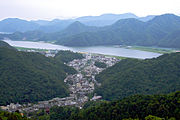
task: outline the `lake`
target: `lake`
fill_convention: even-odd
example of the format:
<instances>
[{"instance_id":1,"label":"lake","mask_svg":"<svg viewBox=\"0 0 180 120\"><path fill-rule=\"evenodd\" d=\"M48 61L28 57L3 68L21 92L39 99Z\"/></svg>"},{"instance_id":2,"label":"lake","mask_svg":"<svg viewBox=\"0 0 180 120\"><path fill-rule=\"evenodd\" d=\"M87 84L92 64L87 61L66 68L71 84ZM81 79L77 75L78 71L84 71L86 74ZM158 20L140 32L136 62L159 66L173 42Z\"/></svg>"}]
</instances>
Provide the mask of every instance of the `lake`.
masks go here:
<instances>
[{"instance_id":1,"label":"lake","mask_svg":"<svg viewBox=\"0 0 180 120\"><path fill-rule=\"evenodd\" d=\"M28 48L46 49L57 50L70 50L76 52L82 52L95 53L109 55L118 56L134 58L146 59L147 58L152 58L160 56L162 54L150 52L137 50L128 49L124 48L120 48L113 46L100 46L82 47L69 47L60 45L50 44L52 43L36 42L24 41L20 41L4 40L6 42L12 46Z\"/></svg>"}]
</instances>

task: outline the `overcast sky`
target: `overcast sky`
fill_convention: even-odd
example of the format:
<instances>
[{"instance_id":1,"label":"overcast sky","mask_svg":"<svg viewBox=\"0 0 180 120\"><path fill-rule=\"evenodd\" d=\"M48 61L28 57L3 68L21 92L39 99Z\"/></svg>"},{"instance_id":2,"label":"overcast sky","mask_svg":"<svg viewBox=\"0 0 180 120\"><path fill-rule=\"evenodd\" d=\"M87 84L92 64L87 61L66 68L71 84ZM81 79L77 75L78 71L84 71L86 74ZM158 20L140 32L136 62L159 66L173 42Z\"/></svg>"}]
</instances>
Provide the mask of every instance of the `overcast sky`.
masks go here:
<instances>
[{"instance_id":1,"label":"overcast sky","mask_svg":"<svg viewBox=\"0 0 180 120\"><path fill-rule=\"evenodd\" d=\"M136 14L137 16L156 15L167 13L173 13L177 15L180 15L180 0L0 0L0 20L7 18L12 18L17 17L22 19L33 20L42 19L51 20L57 18L69 18L83 16L87 16L91 15L93 16L100 15L106 13L111 13L120 14L130 12Z\"/></svg>"}]
</instances>

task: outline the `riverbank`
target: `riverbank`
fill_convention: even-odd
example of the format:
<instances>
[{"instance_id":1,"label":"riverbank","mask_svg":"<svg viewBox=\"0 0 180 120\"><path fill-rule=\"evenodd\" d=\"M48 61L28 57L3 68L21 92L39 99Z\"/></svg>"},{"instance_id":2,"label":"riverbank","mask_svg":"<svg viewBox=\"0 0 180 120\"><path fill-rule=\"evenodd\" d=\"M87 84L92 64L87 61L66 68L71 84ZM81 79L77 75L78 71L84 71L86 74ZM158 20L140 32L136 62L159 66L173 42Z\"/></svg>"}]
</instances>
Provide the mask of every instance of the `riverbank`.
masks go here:
<instances>
[{"instance_id":1,"label":"riverbank","mask_svg":"<svg viewBox=\"0 0 180 120\"><path fill-rule=\"evenodd\" d=\"M48 51L48 49L44 49L32 48L19 47L14 46L17 50L22 51L30 50L39 51L37 52L42 51Z\"/></svg>"},{"instance_id":2,"label":"riverbank","mask_svg":"<svg viewBox=\"0 0 180 120\"><path fill-rule=\"evenodd\" d=\"M4 40L4 41L8 43L12 46L21 47L20 50L23 46L23 48L28 48L48 50L69 50L75 52L79 52L94 53L106 55L113 56L119 56L119 57L143 59L155 58L163 54L158 53L145 51L132 49L122 48L124 47L107 46L100 46L82 47L70 47L59 45L52 44L48 43L40 42L20 41Z\"/></svg>"},{"instance_id":3,"label":"riverbank","mask_svg":"<svg viewBox=\"0 0 180 120\"><path fill-rule=\"evenodd\" d=\"M151 47L137 46L124 46L124 48L129 49L138 50L150 52L159 53L161 54L172 53L180 50L180 49L178 50L179 49L165 48L161 48Z\"/></svg>"},{"instance_id":4,"label":"riverbank","mask_svg":"<svg viewBox=\"0 0 180 120\"><path fill-rule=\"evenodd\" d=\"M30 51L43 52L47 52L50 50L48 49L44 49L30 48L18 47L14 47L18 50L21 51ZM118 59L122 59L120 60L130 58L132 57L129 57L117 56L111 55L101 54L95 53L91 53L92 56L96 56L96 55L110 57L114 57ZM77 52L83 54L88 54L88 52ZM134 57L134 59L135 59L135 58Z\"/></svg>"}]
</instances>

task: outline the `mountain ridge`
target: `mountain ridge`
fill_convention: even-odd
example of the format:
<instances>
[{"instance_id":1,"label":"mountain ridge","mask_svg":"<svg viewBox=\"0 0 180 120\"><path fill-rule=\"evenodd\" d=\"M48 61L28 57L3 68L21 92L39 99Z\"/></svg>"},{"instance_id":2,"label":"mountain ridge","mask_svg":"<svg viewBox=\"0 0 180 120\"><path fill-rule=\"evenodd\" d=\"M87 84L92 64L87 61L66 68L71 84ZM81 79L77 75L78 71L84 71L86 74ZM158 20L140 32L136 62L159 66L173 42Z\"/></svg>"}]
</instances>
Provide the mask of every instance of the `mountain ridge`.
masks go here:
<instances>
[{"instance_id":1,"label":"mountain ridge","mask_svg":"<svg viewBox=\"0 0 180 120\"><path fill-rule=\"evenodd\" d=\"M173 14L162 14L164 15L157 16L152 19L152 20L145 22L139 20L134 18L123 19L119 20L116 22L114 24L102 27L96 27L84 25L84 24L78 21L74 22L64 29L59 32L48 33L32 32L32 35L28 37L28 32L16 34L12 34L8 35L8 34L4 35L0 34L1 39L10 37L9 38L13 40L23 40L24 37L28 40L45 41L51 42L52 41L56 43L57 44L68 46L87 46L108 45L129 45L150 46L154 46L163 47L163 46L175 48L180 48L180 44L177 44L180 39L172 40L173 43L169 44L163 41L167 41L168 40L165 40L171 38L166 36L175 36L174 32L180 30L180 17ZM167 44L163 44L163 42L165 43ZM172 34L174 35L169 35Z\"/></svg>"},{"instance_id":2,"label":"mountain ridge","mask_svg":"<svg viewBox=\"0 0 180 120\"><path fill-rule=\"evenodd\" d=\"M46 20L33 20L29 21L17 18L8 18L1 21L0 22L0 32L25 32L33 30L40 30L44 32L50 33L54 32L58 32L64 29L72 23L76 21L82 22L84 24L88 26L95 26L100 27L110 25L117 21L117 20L129 18L136 18L142 20L148 21L148 20L152 19L153 15L152 17L138 17L132 13L126 13L122 14L103 14L99 16L86 16L80 17L73 19L62 20L60 19L54 19L50 21ZM22 27L15 28L17 27L17 23L20 22L22 23L18 25ZM11 26L8 26L4 23L11 23ZM7 27L6 29L6 25Z\"/></svg>"}]
</instances>

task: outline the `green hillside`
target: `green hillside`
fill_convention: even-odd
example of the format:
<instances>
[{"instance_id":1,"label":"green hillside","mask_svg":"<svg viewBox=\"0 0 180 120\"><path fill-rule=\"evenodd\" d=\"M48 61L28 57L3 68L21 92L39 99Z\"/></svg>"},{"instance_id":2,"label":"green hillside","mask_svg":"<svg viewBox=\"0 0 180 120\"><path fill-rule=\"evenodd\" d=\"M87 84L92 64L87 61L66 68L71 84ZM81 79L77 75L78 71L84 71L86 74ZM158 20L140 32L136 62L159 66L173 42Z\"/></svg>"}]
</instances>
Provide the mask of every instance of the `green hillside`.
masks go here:
<instances>
[{"instance_id":1,"label":"green hillside","mask_svg":"<svg viewBox=\"0 0 180 120\"><path fill-rule=\"evenodd\" d=\"M71 74L77 72L73 69L63 64L63 62L54 60L53 58L49 58L42 55L38 53L33 53L21 52L13 50L8 48L0 47L0 92L0 105L4 105L8 104L12 102L14 103L18 102L22 103L27 102L34 102L38 101L47 100L56 97L63 97L68 96L68 91L67 87L64 83L63 81L66 77L66 73Z\"/></svg>"},{"instance_id":2,"label":"green hillside","mask_svg":"<svg viewBox=\"0 0 180 120\"><path fill-rule=\"evenodd\" d=\"M55 55L55 59L58 60L62 61L63 62L67 63L74 60L75 59L80 59L84 58L82 54L79 53L75 53L71 51L67 50L68 51L60 51Z\"/></svg>"},{"instance_id":3,"label":"green hillside","mask_svg":"<svg viewBox=\"0 0 180 120\"><path fill-rule=\"evenodd\" d=\"M138 119L143 120L141 119L152 120L164 120L159 118L173 119L173 118L177 120L180 119L180 103L179 105L180 99L180 92L175 92L177 93L174 93L166 95L158 95L146 96L140 95L132 96L122 100L120 100L113 102L105 103L98 106L92 107L90 107L86 109L81 111L78 115L76 114L72 115L72 118L78 120L118 120L127 119L131 120L134 119ZM153 117L153 116L157 119L152 119Z\"/></svg>"},{"instance_id":4,"label":"green hillside","mask_svg":"<svg viewBox=\"0 0 180 120\"><path fill-rule=\"evenodd\" d=\"M180 59L180 53L173 53L171 54L166 54L154 59L139 60L135 59L126 59L122 60L118 63L111 67L105 70L98 75L96 76L96 80L102 84L102 85L95 90L95 92L99 95L101 95L104 99L108 100L112 100L126 97L131 95L138 94L157 94L174 92L175 91L180 90Z\"/></svg>"},{"instance_id":5,"label":"green hillside","mask_svg":"<svg viewBox=\"0 0 180 120\"><path fill-rule=\"evenodd\" d=\"M13 49L15 50L15 48L11 46L7 43L3 41L0 41L0 47L3 47Z\"/></svg>"},{"instance_id":6,"label":"green hillside","mask_svg":"<svg viewBox=\"0 0 180 120\"><path fill-rule=\"evenodd\" d=\"M166 36L166 37L162 39L159 43L159 46L164 47L172 46L174 48L179 48L180 42L180 30L176 31L175 31L167 35Z\"/></svg>"},{"instance_id":7,"label":"green hillside","mask_svg":"<svg viewBox=\"0 0 180 120\"><path fill-rule=\"evenodd\" d=\"M92 102L90 106L86 108L80 109L78 109L74 107L59 107L55 106L50 109L50 114L48 115L46 114L42 111L33 118L39 119L54 120L107 120L179 120L180 118L180 91L173 93L165 95L137 95L128 97L121 100L119 100L111 102L103 102L105 101L97 102Z\"/></svg>"},{"instance_id":8,"label":"green hillside","mask_svg":"<svg viewBox=\"0 0 180 120\"><path fill-rule=\"evenodd\" d=\"M11 113L3 111L0 111L0 120L32 120L28 118L24 116L23 118L20 113L17 112Z\"/></svg>"},{"instance_id":9,"label":"green hillside","mask_svg":"<svg viewBox=\"0 0 180 120\"><path fill-rule=\"evenodd\" d=\"M151 46L157 46L164 47L162 46L171 47L180 48L180 47L179 43L180 39L173 40L173 39L169 39L166 37L172 34L176 36L179 34L173 34L174 31L180 30L180 17L176 16L172 14L165 14L163 15L157 16L153 19L147 22L143 22L136 19L128 19L120 20L115 23L112 25L105 27L102 28L96 31L90 32L91 31L86 32L82 32L75 35L71 35L60 39L58 39L56 43L59 44L69 46L83 46L104 45L115 45L119 44L124 45L130 45ZM170 45L169 43L163 41L167 41L167 39L172 43ZM163 44L164 42L164 45L160 45Z\"/></svg>"}]
</instances>

